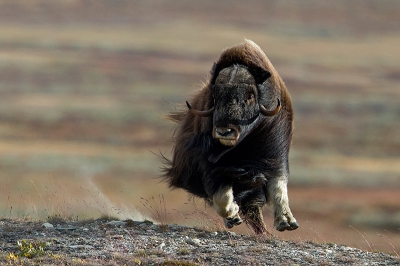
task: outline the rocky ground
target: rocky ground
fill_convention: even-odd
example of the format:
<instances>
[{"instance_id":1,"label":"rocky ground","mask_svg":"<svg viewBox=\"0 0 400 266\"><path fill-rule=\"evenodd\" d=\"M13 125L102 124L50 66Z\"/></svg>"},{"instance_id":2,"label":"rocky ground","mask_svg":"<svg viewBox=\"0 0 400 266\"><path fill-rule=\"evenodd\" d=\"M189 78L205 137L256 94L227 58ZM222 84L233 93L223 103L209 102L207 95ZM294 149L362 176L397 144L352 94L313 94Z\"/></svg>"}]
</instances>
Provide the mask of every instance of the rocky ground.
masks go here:
<instances>
[{"instance_id":1,"label":"rocky ground","mask_svg":"<svg viewBox=\"0 0 400 266\"><path fill-rule=\"evenodd\" d=\"M320 244L309 242L288 242L269 237L260 237L238 234L226 231L208 231L176 225L157 225L147 221L140 222L131 220L121 221L102 219L83 221L65 221L61 219L51 219L47 222L27 220L3 219L0 223L0 264L15 265L400 265L400 258L386 254L367 252L359 249L333 244Z\"/></svg>"}]
</instances>

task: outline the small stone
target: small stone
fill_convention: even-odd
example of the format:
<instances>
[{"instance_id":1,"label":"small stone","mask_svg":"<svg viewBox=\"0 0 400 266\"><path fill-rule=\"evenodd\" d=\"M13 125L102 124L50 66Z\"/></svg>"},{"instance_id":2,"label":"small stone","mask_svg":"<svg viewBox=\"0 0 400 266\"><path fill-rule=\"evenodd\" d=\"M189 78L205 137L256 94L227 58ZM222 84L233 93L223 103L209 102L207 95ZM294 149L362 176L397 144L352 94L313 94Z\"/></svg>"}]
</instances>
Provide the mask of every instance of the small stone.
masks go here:
<instances>
[{"instance_id":1,"label":"small stone","mask_svg":"<svg viewBox=\"0 0 400 266\"><path fill-rule=\"evenodd\" d=\"M209 234L212 236L217 236L218 234L218 232L213 232Z\"/></svg>"},{"instance_id":2,"label":"small stone","mask_svg":"<svg viewBox=\"0 0 400 266\"><path fill-rule=\"evenodd\" d=\"M112 220L114 221L110 221L106 223L107 225L116 226L125 226L126 224L126 222L122 221Z\"/></svg>"},{"instance_id":3,"label":"small stone","mask_svg":"<svg viewBox=\"0 0 400 266\"><path fill-rule=\"evenodd\" d=\"M187 236L185 236L185 242L191 245L195 246L199 246L201 241L199 239L195 238L193 239Z\"/></svg>"},{"instance_id":4,"label":"small stone","mask_svg":"<svg viewBox=\"0 0 400 266\"><path fill-rule=\"evenodd\" d=\"M159 226L155 224L151 225L148 227L151 228L153 230L158 230Z\"/></svg>"},{"instance_id":5,"label":"small stone","mask_svg":"<svg viewBox=\"0 0 400 266\"><path fill-rule=\"evenodd\" d=\"M122 235L113 235L109 237L112 239L122 239L125 237Z\"/></svg>"},{"instance_id":6,"label":"small stone","mask_svg":"<svg viewBox=\"0 0 400 266\"><path fill-rule=\"evenodd\" d=\"M55 229L59 231L73 231L77 229L76 227L56 227Z\"/></svg>"},{"instance_id":7,"label":"small stone","mask_svg":"<svg viewBox=\"0 0 400 266\"><path fill-rule=\"evenodd\" d=\"M42 226L43 227L47 229L53 229L54 227L51 223L45 222L47 223L43 223Z\"/></svg>"},{"instance_id":8,"label":"small stone","mask_svg":"<svg viewBox=\"0 0 400 266\"><path fill-rule=\"evenodd\" d=\"M238 235L234 232L228 231L228 233L227 231L228 235L233 236L234 237Z\"/></svg>"},{"instance_id":9,"label":"small stone","mask_svg":"<svg viewBox=\"0 0 400 266\"><path fill-rule=\"evenodd\" d=\"M93 249L94 247L90 245L70 245L69 247L73 249Z\"/></svg>"}]
</instances>

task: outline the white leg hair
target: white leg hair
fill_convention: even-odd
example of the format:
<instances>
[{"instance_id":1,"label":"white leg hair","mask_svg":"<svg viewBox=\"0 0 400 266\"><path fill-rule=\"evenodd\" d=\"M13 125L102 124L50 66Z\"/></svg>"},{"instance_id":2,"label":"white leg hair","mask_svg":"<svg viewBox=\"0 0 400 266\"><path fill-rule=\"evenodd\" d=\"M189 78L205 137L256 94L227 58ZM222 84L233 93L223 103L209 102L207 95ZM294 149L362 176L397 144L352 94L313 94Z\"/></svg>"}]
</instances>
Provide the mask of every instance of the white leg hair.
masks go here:
<instances>
[{"instance_id":1,"label":"white leg hair","mask_svg":"<svg viewBox=\"0 0 400 266\"><path fill-rule=\"evenodd\" d=\"M239 213L239 207L234 200L232 187L227 186L225 187L221 187L213 196L213 206L221 217L224 218L224 222L227 227L230 228L241 223L242 221L239 216L238 211Z\"/></svg>"},{"instance_id":2,"label":"white leg hair","mask_svg":"<svg viewBox=\"0 0 400 266\"><path fill-rule=\"evenodd\" d=\"M278 177L273 179L269 181L268 187L269 203L273 205L274 209L274 227L280 231L297 229L298 225L295 218L293 216L289 207L289 200L287 190L287 178L283 176L284 177Z\"/></svg>"},{"instance_id":3,"label":"white leg hair","mask_svg":"<svg viewBox=\"0 0 400 266\"><path fill-rule=\"evenodd\" d=\"M239 211L239 207L234 201L233 193L232 188L227 186L220 189L213 195L213 206L216 210L219 215L224 218L231 218L235 216L238 212Z\"/></svg>"}]
</instances>

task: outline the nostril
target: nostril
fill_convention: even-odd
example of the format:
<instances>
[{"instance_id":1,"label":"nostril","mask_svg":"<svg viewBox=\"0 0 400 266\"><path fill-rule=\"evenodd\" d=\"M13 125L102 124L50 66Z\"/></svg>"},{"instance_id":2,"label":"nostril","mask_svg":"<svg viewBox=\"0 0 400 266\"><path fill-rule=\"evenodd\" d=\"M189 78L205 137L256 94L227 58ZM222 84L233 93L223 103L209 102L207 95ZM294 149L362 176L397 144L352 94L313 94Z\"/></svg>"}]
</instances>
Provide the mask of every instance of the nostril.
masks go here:
<instances>
[{"instance_id":1,"label":"nostril","mask_svg":"<svg viewBox=\"0 0 400 266\"><path fill-rule=\"evenodd\" d=\"M223 137L235 137L236 135L236 131L232 128L216 128L215 131L216 136Z\"/></svg>"},{"instance_id":2,"label":"nostril","mask_svg":"<svg viewBox=\"0 0 400 266\"><path fill-rule=\"evenodd\" d=\"M221 136L227 136L231 134L232 130L233 129L228 128L226 129L216 129L217 134Z\"/></svg>"}]
</instances>

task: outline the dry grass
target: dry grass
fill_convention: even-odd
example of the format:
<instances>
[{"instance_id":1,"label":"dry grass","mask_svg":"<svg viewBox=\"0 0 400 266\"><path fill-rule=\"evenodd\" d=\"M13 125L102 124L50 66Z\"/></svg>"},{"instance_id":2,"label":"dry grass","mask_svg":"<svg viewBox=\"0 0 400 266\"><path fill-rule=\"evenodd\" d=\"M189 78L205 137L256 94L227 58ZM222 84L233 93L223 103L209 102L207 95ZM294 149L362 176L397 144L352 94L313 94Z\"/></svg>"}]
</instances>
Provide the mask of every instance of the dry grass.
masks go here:
<instances>
[{"instance_id":1,"label":"dry grass","mask_svg":"<svg viewBox=\"0 0 400 266\"><path fill-rule=\"evenodd\" d=\"M166 202L164 196L164 194L159 194L157 199L153 195L149 198L141 198L140 202L146 210L151 216L153 220L159 223L160 223L160 228L164 230L164 231L167 230L167 215Z\"/></svg>"}]
</instances>

